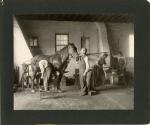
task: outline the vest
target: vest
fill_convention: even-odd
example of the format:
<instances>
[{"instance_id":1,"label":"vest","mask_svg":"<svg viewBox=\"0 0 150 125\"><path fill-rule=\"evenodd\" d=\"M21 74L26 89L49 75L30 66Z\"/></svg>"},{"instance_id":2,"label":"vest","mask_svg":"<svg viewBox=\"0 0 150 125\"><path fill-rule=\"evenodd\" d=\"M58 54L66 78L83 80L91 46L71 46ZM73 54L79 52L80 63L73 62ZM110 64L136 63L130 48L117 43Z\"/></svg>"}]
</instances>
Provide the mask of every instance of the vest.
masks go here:
<instances>
[{"instance_id":1,"label":"vest","mask_svg":"<svg viewBox=\"0 0 150 125\"><path fill-rule=\"evenodd\" d=\"M85 56L80 56L79 61L79 70L80 74L83 74L84 73L86 69L86 65L84 60Z\"/></svg>"}]
</instances>

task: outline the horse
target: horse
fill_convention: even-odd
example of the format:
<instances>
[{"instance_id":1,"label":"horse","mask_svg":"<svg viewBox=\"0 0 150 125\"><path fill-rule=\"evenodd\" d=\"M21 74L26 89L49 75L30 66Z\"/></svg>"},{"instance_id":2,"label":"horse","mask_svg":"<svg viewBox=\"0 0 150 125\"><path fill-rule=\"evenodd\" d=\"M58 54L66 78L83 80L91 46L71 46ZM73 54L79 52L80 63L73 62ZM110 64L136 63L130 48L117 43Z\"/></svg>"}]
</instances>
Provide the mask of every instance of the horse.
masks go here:
<instances>
[{"instance_id":1,"label":"horse","mask_svg":"<svg viewBox=\"0 0 150 125\"><path fill-rule=\"evenodd\" d=\"M77 62L79 58L78 59L78 54L76 46L72 43L68 43L68 45L67 45L59 51L56 51L56 53L52 55L37 55L32 58L31 59L31 67L32 71L31 82L32 80L31 88L34 93L34 84L35 84L34 82L39 69L39 62L42 60L47 60L49 62L51 70L50 77L51 80L51 76L56 70L59 74L59 75L57 79L57 89L60 90L60 84L62 77L65 72L66 67L67 68L70 58L75 58Z\"/></svg>"}]
</instances>

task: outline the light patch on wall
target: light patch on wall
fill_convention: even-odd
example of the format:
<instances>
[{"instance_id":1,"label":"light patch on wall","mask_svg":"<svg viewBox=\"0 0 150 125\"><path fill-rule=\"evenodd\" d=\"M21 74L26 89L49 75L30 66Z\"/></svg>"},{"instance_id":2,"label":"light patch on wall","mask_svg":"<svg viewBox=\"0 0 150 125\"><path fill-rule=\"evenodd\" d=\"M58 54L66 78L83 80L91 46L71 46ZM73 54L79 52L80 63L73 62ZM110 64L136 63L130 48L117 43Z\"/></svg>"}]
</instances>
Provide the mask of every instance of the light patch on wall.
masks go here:
<instances>
[{"instance_id":1,"label":"light patch on wall","mask_svg":"<svg viewBox=\"0 0 150 125\"><path fill-rule=\"evenodd\" d=\"M134 57L134 36L135 35L131 34L129 36L129 55L130 57Z\"/></svg>"},{"instance_id":2,"label":"light patch on wall","mask_svg":"<svg viewBox=\"0 0 150 125\"><path fill-rule=\"evenodd\" d=\"M14 64L17 66L21 65L22 63L32 58L32 55L28 47L25 39L18 23L15 18L14 20Z\"/></svg>"}]
</instances>

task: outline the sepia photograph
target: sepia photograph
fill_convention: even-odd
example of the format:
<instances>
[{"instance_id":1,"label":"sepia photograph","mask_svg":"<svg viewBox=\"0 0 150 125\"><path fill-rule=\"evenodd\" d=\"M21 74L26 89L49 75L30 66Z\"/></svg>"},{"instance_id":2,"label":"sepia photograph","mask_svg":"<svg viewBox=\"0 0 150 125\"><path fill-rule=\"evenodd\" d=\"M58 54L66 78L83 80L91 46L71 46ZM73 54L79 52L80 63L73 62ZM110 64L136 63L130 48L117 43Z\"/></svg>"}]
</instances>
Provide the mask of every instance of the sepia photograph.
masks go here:
<instances>
[{"instance_id":1,"label":"sepia photograph","mask_svg":"<svg viewBox=\"0 0 150 125\"><path fill-rule=\"evenodd\" d=\"M134 110L134 24L132 16L128 14L101 14L97 15L67 14L33 14L29 15L14 15L13 20L14 69L13 94L13 106L14 110Z\"/></svg>"}]
</instances>

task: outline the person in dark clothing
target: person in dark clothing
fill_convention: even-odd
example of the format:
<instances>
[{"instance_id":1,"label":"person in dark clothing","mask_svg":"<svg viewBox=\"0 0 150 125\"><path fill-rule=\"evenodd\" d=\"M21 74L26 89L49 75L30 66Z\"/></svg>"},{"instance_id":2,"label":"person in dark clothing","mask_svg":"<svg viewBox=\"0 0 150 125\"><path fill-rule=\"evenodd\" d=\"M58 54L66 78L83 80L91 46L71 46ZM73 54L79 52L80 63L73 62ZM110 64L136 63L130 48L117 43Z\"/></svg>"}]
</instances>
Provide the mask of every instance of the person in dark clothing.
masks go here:
<instances>
[{"instance_id":1,"label":"person in dark clothing","mask_svg":"<svg viewBox=\"0 0 150 125\"><path fill-rule=\"evenodd\" d=\"M100 76L99 74L101 83L103 85L105 81L105 73L103 69L103 66L106 65L107 65L106 60L106 59L108 56L107 52L106 54L105 52L99 59L97 62L98 68L99 66L99 70Z\"/></svg>"},{"instance_id":2,"label":"person in dark clothing","mask_svg":"<svg viewBox=\"0 0 150 125\"><path fill-rule=\"evenodd\" d=\"M126 85L125 72L126 74L126 59L121 52L119 52L118 61L118 68L117 72L119 80L119 85Z\"/></svg>"},{"instance_id":3,"label":"person in dark clothing","mask_svg":"<svg viewBox=\"0 0 150 125\"><path fill-rule=\"evenodd\" d=\"M99 59L97 63L97 64L103 68L103 64L104 65L108 64L106 63L106 59L108 56L107 52L106 54L105 52Z\"/></svg>"},{"instance_id":4,"label":"person in dark clothing","mask_svg":"<svg viewBox=\"0 0 150 125\"><path fill-rule=\"evenodd\" d=\"M107 53L104 53L93 66L90 67L87 73L88 77L87 82L89 86L90 92L91 90L95 91L98 86L103 85L104 85L105 81L105 73L103 69L104 66L107 66L106 59L108 55Z\"/></svg>"}]
</instances>

